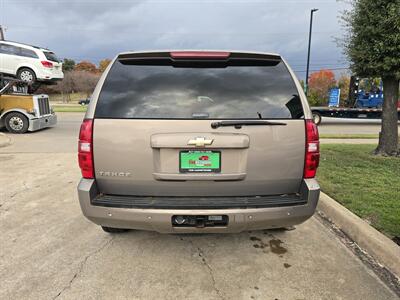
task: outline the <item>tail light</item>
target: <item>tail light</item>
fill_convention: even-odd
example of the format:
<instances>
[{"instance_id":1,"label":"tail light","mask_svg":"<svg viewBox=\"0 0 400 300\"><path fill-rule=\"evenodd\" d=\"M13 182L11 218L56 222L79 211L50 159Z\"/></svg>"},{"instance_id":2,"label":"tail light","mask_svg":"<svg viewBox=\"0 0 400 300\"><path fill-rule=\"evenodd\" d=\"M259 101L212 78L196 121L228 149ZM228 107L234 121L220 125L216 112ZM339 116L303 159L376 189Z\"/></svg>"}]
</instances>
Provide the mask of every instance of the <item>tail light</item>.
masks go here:
<instances>
[{"instance_id":1,"label":"tail light","mask_svg":"<svg viewBox=\"0 0 400 300\"><path fill-rule=\"evenodd\" d=\"M226 59L230 56L230 52L210 51L177 51L173 52L170 52L170 56L175 59Z\"/></svg>"},{"instance_id":2,"label":"tail light","mask_svg":"<svg viewBox=\"0 0 400 300\"><path fill-rule=\"evenodd\" d=\"M53 67L53 63L52 63L48 61L41 61L42 65L47 68L52 68Z\"/></svg>"},{"instance_id":3,"label":"tail light","mask_svg":"<svg viewBox=\"0 0 400 300\"><path fill-rule=\"evenodd\" d=\"M93 119L84 119L80 129L79 137L78 152L78 156L79 166L81 170L82 176L83 178L92 179L94 178L93 154L92 138L93 134Z\"/></svg>"},{"instance_id":4,"label":"tail light","mask_svg":"<svg viewBox=\"0 0 400 300\"><path fill-rule=\"evenodd\" d=\"M319 146L319 137L317 125L311 120L305 120L306 138L305 160L304 169L304 173L303 178L314 178L319 164L320 153Z\"/></svg>"}]
</instances>

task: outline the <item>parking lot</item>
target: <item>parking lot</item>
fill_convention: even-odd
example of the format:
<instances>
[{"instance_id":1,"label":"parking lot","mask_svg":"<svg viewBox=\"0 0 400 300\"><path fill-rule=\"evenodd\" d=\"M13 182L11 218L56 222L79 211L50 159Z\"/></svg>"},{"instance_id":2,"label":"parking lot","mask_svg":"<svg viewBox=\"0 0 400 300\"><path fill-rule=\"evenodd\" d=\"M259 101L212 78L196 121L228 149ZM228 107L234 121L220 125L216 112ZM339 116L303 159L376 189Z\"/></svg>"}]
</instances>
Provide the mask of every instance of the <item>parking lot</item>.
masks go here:
<instances>
[{"instance_id":1,"label":"parking lot","mask_svg":"<svg viewBox=\"0 0 400 300\"><path fill-rule=\"evenodd\" d=\"M106 299L110 298L123 299L307 299L399 299L366 265L364 265L317 216L289 231L268 230L221 235L164 235L152 232L133 231L117 235L106 234L97 226L85 219L81 213L76 192L76 187L80 174L75 153L78 130L83 114L59 113L59 124L54 128L23 135L12 135L12 144L0 149L0 259L0 299ZM322 133L377 133L379 126L377 122L349 125L329 122L320 128Z\"/></svg>"}]
</instances>

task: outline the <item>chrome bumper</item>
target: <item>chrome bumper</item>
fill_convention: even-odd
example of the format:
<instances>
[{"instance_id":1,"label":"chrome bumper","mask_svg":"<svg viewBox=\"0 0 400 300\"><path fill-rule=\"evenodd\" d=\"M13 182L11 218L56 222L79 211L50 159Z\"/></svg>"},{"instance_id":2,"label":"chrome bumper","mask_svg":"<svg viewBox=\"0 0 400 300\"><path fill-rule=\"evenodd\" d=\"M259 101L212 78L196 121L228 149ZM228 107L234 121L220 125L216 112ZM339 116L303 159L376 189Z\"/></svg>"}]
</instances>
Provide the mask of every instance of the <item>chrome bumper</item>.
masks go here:
<instances>
[{"instance_id":1,"label":"chrome bumper","mask_svg":"<svg viewBox=\"0 0 400 300\"><path fill-rule=\"evenodd\" d=\"M49 127L54 126L57 124L57 117L55 113L54 113L50 115L41 116L37 118L33 118L29 120L29 125L28 130L31 131L36 131L45 128Z\"/></svg>"},{"instance_id":2,"label":"chrome bumper","mask_svg":"<svg viewBox=\"0 0 400 300\"><path fill-rule=\"evenodd\" d=\"M320 191L319 185L315 179L307 179L303 180L300 193L308 202L304 205L264 208L232 209L152 209L120 208L97 206L91 205L91 200L95 198L98 194L96 183L94 179L81 179L78 188L78 193L80 205L83 213L89 220L99 225L110 227L156 231L162 233L230 233L239 232L247 230L255 230L285 227L299 224L307 220L314 214L319 197ZM171 220L173 215L227 215L229 219L228 225L224 227L206 227L202 228L190 227L173 227Z\"/></svg>"}]
</instances>

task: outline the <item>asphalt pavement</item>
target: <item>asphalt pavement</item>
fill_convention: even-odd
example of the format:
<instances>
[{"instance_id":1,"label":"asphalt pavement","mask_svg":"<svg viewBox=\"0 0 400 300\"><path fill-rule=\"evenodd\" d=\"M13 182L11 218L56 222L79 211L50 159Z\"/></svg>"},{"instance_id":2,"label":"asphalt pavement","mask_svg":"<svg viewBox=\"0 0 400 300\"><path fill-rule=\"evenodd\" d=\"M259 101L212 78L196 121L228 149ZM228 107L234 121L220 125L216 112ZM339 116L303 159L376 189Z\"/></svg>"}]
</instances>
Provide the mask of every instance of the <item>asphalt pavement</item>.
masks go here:
<instances>
[{"instance_id":1,"label":"asphalt pavement","mask_svg":"<svg viewBox=\"0 0 400 300\"><path fill-rule=\"evenodd\" d=\"M12 144L0 149L0 299L268 299L399 299L380 278L341 242L332 229L316 216L290 231L263 230L236 234L178 235L163 235L155 232L135 231L117 235L106 234L101 228L85 219L80 210L76 190L80 175L76 157L76 141L82 114L67 114L60 114L57 127L25 135L11 135Z\"/></svg>"}]
</instances>

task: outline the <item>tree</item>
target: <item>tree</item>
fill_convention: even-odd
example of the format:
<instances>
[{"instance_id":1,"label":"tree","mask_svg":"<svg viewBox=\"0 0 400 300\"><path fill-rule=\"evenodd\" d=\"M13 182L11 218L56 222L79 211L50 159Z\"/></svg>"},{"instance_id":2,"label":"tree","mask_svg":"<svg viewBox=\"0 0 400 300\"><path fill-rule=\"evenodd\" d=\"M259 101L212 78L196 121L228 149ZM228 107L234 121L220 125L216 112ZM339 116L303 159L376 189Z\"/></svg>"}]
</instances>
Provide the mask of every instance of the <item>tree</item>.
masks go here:
<instances>
[{"instance_id":1,"label":"tree","mask_svg":"<svg viewBox=\"0 0 400 300\"><path fill-rule=\"evenodd\" d=\"M96 73L97 72L97 68L96 65L88 61L82 61L75 65L74 70L79 71L87 71L92 73Z\"/></svg>"},{"instance_id":2,"label":"tree","mask_svg":"<svg viewBox=\"0 0 400 300\"><path fill-rule=\"evenodd\" d=\"M100 74L98 73L94 73L86 71L78 71L74 70L65 73L64 79L60 81L55 85L51 87L51 92L57 92L61 93L63 101L68 103L70 101L70 97L71 93L78 92L86 93L87 97L92 93L98 81Z\"/></svg>"},{"instance_id":3,"label":"tree","mask_svg":"<svg viewBox=\"0 0 400 300\"><path fill-rule=\"evenodd\" d=\"M299 79L299 82L301 86L303 91L305 90L305 82L302 78L300 81Z\"/></svg>"},{"instance_id":4,"label":"tree","mask_svg":"<svg viewBox=\"0 0 400 300\"><path fill-rule=\"evenodd\" d=\"M69 71L64 74L64 78L60 81L54 86L54 90L61 93L63 102L67 102L67 104L70 100L70 95L74 90L74 82L73 77L74 71Z\"/></svg>"},{"instance_id":5,"label":"tree","mask_svg":"<svg viewBox=\"0 0 400 300\"><path fill-rule=\"evenodd\" d=\"M336 85L335 77L334 73L330 70L319 70L321 71L311 73L309 81L310 103L312 105L319 105L326 104L328 100L329 90Z\"/></svg>"},{"instance_id":6,"label":"tree","mask_svg":"<svg viewBox=\"0 0 400 300\"><path fill-rule=\"evenodd\" d=\"M73 74L74 90L77 92L81 92L86 93L86 94L88 98L93 91L97 83L100 76L99 73L94 73L86 71L74 71Z\"/></svg>"},{"instance_id":7,"label":"tree","mask_svg":"<svg viewBox=\"0 0 400 300\"><path fill-rule=\"evenodd\" d=\"M350 76L346 75L347 74L342 74L339 78L337 82L338 89L339 87L340 89L340 103L343 103L347 101L349 97L350 80Z\"/></svg>"},{"instance_id":8,"label":"tree","mask_svg":"<svg viewBox=\"0 0 400 300\"><path fill-rule=\"evenodd\" d=\"M100 73L103 73L109 64L110 64L111 60L109 59L104 59L100 61L99 64L99 68L98 68Z\"/></svg>"},{"instance_id":9,"label":"tree","mask_svg":"<svg viewBox=\"0 0 400 300\"><path fill-rule=\"evenodd\" d=\"M382 116L382 123L378 146L375 151L376 154L387 155L391 156L399 154L398 137L398 128L397 124L398 120L397 105L399 93L400 73L400 1L376 0L356 0L352 2L352 8L344 13L342 17L343 23L348 34L341 40L345 55L350 59L352 72L363 77L378 77L382 78L384 91L384 98Z\"/></svg>"},{"instance_id":10,"label":"tree","mask_svg":"<svg viewBox=\"0 0 400 300\"><path fill-rule=\"evenodd\" d=\"M64 57L62 68L64 72L67 72L73 70L75 65L75 61L71 59L65 58Z\"/></svg>"}]
</instances>

